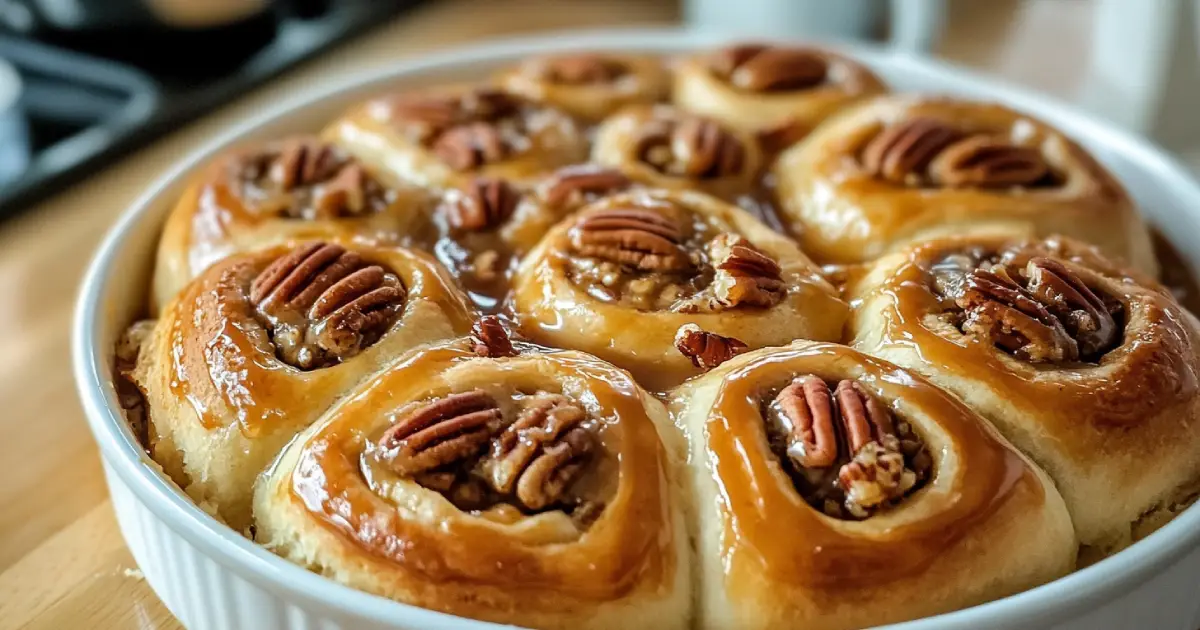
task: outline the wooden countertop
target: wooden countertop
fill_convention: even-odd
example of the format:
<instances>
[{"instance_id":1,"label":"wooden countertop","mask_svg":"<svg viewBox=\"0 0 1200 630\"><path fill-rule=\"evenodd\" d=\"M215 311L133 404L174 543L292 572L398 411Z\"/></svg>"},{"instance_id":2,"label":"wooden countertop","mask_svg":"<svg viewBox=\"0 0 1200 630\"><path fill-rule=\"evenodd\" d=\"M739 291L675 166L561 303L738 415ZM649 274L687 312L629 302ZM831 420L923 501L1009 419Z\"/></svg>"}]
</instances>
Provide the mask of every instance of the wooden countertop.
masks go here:
<instances>
[{"instance_id":1,"label":"wooden countertop","mask_svg":"<svg viewBox=\"0 0 1200 630\"><path fill-rule=\"evenodd\" d=\"M142 580L118 532L107 496L97 454L75 395L69 365L69 322L79 277L104 231L150 182L204 139L296 88L349 72L392 62L401 56L496 36L582 26L593 27L627 24L672 24L678 20L678 5L671 0L442 0L430 4L275 81L121 161L109 169L43 203L17 219L0 224L0 285L6 298L0 310L0 344L6 358L0 369L0 457L5 475L0 492L0 628L179 628L178 624ZM982 37L969 28L952 32L960 53L949 56L992 67L988 45L1002 39L1012 24L993 20L991 7L975 20L991 29Z\"/></svg>"}]
</instances>

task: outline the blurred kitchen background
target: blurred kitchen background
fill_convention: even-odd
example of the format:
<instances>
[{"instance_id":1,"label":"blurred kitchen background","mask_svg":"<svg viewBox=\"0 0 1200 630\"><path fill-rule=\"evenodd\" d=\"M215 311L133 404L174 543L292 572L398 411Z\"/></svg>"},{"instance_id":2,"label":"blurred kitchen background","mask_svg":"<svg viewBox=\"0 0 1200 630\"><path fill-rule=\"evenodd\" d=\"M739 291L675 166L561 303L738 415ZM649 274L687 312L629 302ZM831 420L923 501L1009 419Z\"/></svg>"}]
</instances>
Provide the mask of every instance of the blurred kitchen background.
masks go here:
<instances>
[{"instance_id":1,"label":"blurred kitchen background","mask_svg":"<svg viewBox=\"0 0 1200 630\"><path fill-rule=\"evenodd\" d=\"M483 39L564 28L678 24L751 36L869 39L919 54L930 54L1070 100L1167 145L1200 168L1200 0L279 0L0 0L0 111L0 215L20 209L195 118L231 102L306 59L317 59L304 76L307 83L426 51Z\"/></svg>"}]
</instances>

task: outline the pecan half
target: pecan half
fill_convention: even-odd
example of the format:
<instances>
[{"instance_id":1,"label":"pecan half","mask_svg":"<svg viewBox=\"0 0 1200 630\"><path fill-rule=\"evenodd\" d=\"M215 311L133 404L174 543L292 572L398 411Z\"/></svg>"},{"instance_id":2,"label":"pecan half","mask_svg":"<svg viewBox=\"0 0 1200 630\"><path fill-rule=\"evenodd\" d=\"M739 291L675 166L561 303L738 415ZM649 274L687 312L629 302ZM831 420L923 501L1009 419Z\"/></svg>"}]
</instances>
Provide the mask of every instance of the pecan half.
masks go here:
<instances>
[{"instance_id":1,"label":"pecan half","mask_svg":"<svg viewBox=\"0 0 1200 630\"><path fill-rule=\"evenodd\" d=\"M378 340L399 317L403 309L407 291L397 276L379 265L367 263L357 254L336 245L317 242L297 247L269 264L253 281L250 287L250 300L266 323L280 358L293 366L307 370L336 364L357 354Z\"/></svg>"},{"instance_id":2,"label":"pecan half","mask_svg":"<svg viewBox=\"0 0 1200 630\"><path fill-rule=\"evenodd\" d=\"M861 153L860 160L865 170L876 177L898 184L953 187L1002 188L1021 186L1029 187L1049 183L1053 172L1039 149L1014 144L1000 137L983 134L969 135L943 122L928 118L913 118L884 128L868 142Z\"/></svg>"},{"instance_id":3,"label":"pecan half","mask_svg":"<svg viewBox=\"0 0 1200 630\"><path fill-rule=\"evenodd\" d=\"M491 452L482 467L492 488L503 494L514 494L523 506L531 510L541 510L560 501L589 460L595 448L594 437L583 425L587 412L564 396L555 395L544 398L531 405L493 443Z\"/></svg>"},{"instance_id":4,"label":"pecan half","mask_svg":"<svg viewBox=\"0 0 1200 630\"><path fill-rule=\"evenodd\" d=\"M460 171L470 170L486 164L500 161L512 153L513 147L494 125L482 122L473 122L452 128L441 134L432 144L432 149L437 156L450 167Z\"/></svg>"},{"instance_id":5,"label":"pecan half","mask_svg":"<svg viewBox=\"0 0 1200 630\"><path fill-rule=\"evenodd\" d=\"M578 255L594 257L641 270L682 271L693 267L690 258L681 246L682 236L680 228L676 221L654 211L636 208L614 208L593 212L583 217L569 231L570 244Z\"/></svg>"},{"instance_id":6,"label":"pecan half","mask_svg":"<svg viewBox=\"0 0 1200 630\"><path fill-rule=\"evenodd\" d=\"M496 228L505 222L514 212L520 200L520 192L505 180L493 178L474 178L464 191L455 191L439 206L439 210L453 229L464 231L482 231Z\"/></svg>"},{"instance_id":7,"label":"pecan half","mask_svg":"<svg viewBox=\"0 0 1200 630\"><path fill-rule=\"evenodd\" d=\"M934 184L949 187L997 187L1030 186L1037 184L1050 174L1050 168L1039 150L1033 147L1017 146L1002 139L983 135L975 135L952 144L944 149L929 165L929 177Z\"/></svg>"},{"instance_id":8,"label":"pecan half","mask_svg":"<svg viewBox=\"0 0 1200 630\"><path fill-rule=\"evenodd\" d=\"M932 464L922 442L915 436L907 423L897 423L888 409L855 380L841 380L832 392L825 380L813 375L801 375L780 391L773 403L785 434L785 456L803 475L812 493L806 498L818 503L826 512L836 516L845 512L856 518L864 518L887 503L901 498L926 477ZM836 470L835 489L829 486L821 470ZM831 501L830 489L839 490L840 501Z\"/></svg>"},{"instance_id":9,"label":"pecan half","mask_svg":"<svg viewBox=\"0 0 1200 630\"><path fill-rule=\"evenodd\" d=\"M754 44L745 44L726 48L713 55L709 62L709 70L738 89L753 92L791 91L813 88L825 82L828 74L828 64L825 57L815 51L801 48L770 46Z\"/></svg>"},{"instance_id":10,"label":"pecan half","mask_svg":"<svg viewBox=\"0 0 1200 630\"><path fill-rule=\"evenodd\" d=\"M502 412L493 398L481 389L468 392L453 394L416 407L398 418L379 440L390 467L399 475L414 476L473 456L481 451L502 422ZM436 487L439 480L434 476L426 480Z\"/></svg>"},{"instance_id":11,"label":"pecan half","mask_svg":"<svg viewBox=\"0 0 1200 630\"><path fill-rule=\"evenodd\" d=\"M677 350L691 361L693 365L706 370L710 370L748 349L747 345L736 338L723 336L715 333L705 331L695 324L685 324L678 329L674 339Z\"/></svg>"},{"instance_id":12,"label":"pecan half","mask_svg":"<svg viewBox=\"0 0 1200 630\"><path fill-rule=\"evenodd\" d=\"M668 175L701 179L713 179L739 174L745 166L746 150L738 138L713 121L695 116L687 116L677 121L656 120L645 125L635 136L635 154L639 160Z\"/></svg>"},{"instance_id":13,"label":"pecan half","mask_svg":"<svg viewBox=\"0 0 1200 630\"><path fill-rule=\"evenodd\" d=\"M900 123L887 126L866 145L861 154L861 162L866 171L879 178L898 184L919 183L929 165L937 155L964 136L961 132L937 120L928 118L913 118Z\"/></svg>"},{"instance_id":14,"label":"pecan half","mask_svg":"<svg viewBox=\"0 0 1200 630\"><path fill-rule=\"evenodd\" d=\"M1100 296L1084 283L1082 279L1059 261L1044 257L1035 257L1028 261L1025 274L1029 279L1027 290L1040 301L1061 321L1068 332L1077 342L1080 356L1086 359L1095 357L1114 347L1119 342L1120 332L1110 308Z\"/></svg>"},{"instance_id":15,"label":"pecan half","mask_svg":"<svg viewBox=\"0 0 1200 630\"><path fill-rule=\"evenodd\" d=\"M471 338L473 352L482 357L510 357L518 355L512 344L510 336L499 317L492 315L487 315L479 319L473 324Z\"/></svg>"},{"instance_id":16,"label":"pecan half","mask_svg":"<svg viewBox=\"0 0 1200 630\"><path fill-rule=\"evenodd\" d=\"M626 64L618 60L596 54L577 54L579 55L561 56L544 60L535 66L535 72L538 77L549 82L570 85L600 84L611 83L628 74L630 70Z\"/></svg>"},{"instance_id":17,"label":"pecan half","mask_svg":"<svg viewBox=\"0 0 1200 630\"><path fill-rule=\"evenodd\" d=\"M778 303L787 292L781 274L781 269L776 261L756 248L745 238L723 232L709 243L710 254L718 273L714 280L714 294L723 305L731 307L741 305L763 307L769 307Z\"/></svg>"},{"instance_id":18,"label":"pecan half","mask_svg":"<svg viewBox=\"0 0 1200 630\"><path fill-rule=\"evenodd\" d=\"M331 178L347 160L330 145L314 139L303 139L285 142L278 157L270 167L269 177L281 190L288 191L301 186L310 186Z\"/></svg>"},{"instance_id":19,"label":"pecan half","mask_svg":"<svg viewBox=\"0 0 1200 630\"><path fill-rule=\"evenodd\" d=\"M620 171L593 164L584 164L564 167L552 174L541 188L541 195L545 204L552 209L561 211L580 206L612 193L626 189L632 185L632 181Z\"/></svg>"}]
</instances>

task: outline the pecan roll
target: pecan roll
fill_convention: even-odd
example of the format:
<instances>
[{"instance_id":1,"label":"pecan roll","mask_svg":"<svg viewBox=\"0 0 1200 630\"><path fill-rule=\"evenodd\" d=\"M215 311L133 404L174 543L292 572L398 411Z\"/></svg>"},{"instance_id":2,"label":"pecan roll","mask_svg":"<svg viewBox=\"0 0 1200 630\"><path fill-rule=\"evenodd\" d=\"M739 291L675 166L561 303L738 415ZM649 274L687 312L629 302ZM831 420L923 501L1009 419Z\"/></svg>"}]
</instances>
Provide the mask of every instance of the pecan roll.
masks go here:
<instances>
[{"instance_id":1,"label":"pecan roll","mask_svg":"<svg viewBox=\"0 0 1200 630\"><path fill-rule=\"evenodd\" d=\"M833 517L862 519L897 502L915 489L928 478L932 462L922 441L903 420L896 419L883 404L855 380L840 380L832 390L825 381L815 375L801 375L783 388L768 406L769 430L774 448L791 473L806 501Z\"/></svg>"},{"instance_id":2,"label":"pecan roll","mask_svg":"<svg viewBox=\"0 0 1200 630\"><path fill-rule=\"evenodd\" d=\"M580 220L570 231L570 242L577 254L594 257L642 270L667 271L681 271L691 268L692 262L681 246L682 234L679 225L668 217L652 211L635 208L613 208L593 213Z\"/></svg>"},{"instance_id":3,"label":"pecan roll","mask_svg":"<svg viewBox=\"0 0 1200 630\"><path fill-rule=\"evenodd\" d=\"M232 176L238 183L242 198L251 202L261 213L307 220L358 216L383 210L393 196L353 158L334 145L313 138L297 138L281 142L260 152L240 156L232 161Z\"/></svg>"},{"instance_id":4,"label":"pecan roll","mask_svg":"<svg viewBox=\"0 0 1200 630\"><path fill-rule=\"evenodd\" d=\"M280 359L300 369L308 370L337 364L357 354L377 341L399 317L405 304L406 290L398 276L378 265L369 263L356 254L337 245L317 242L295 248L266 267L251 283L249 298L270 333Z\"/></svg>"},{"instance_id":5,"label":"pecan roll","mask_svg":"<svg viewBox=\"0 0 1200 630\"><path fill-rule=\"evenodd\" d=\"M1053 172L1039 149L1014 144L1004 139L983 134L968 134L936 119L918 117L885 127L864 146L860 158L863 168L876 177L897 184L923 186L997 188L1043 185L1047 183Z\"/></svg>"},{"instance_id":6,"label":"pecan roll","mask_svg":"<svg viewBox=\"0 0 1200 630\"><path fill-rule=\"evenodd\" d=\"M635 153L638 159L664 174L699 179L713 179L736 175L742 172L746 159L746 149L739 140L714 121L694 116L687 116L677 120L658 120L648 123L638 133L635 139Z\"/></svg>"},{"instance_id":7,"label":"pecan roll","mask_svg":"<svg viewBox=\"0 0 1200 630\"><path fill-rule=\"evenodd\" d=\"M520 192L505 180L492 178L474 178L465 190L455 192L447 197L439 207L439 211L452 229L463 231L483 231L493 229L504 223L514 212L520 201Z\"/></svg>"},{"instance_id":8,"label":"pecan roll","mask_svg":"<svg viewBox=\"0 0 1200 630\"><path fill-rule=\"evenodd\" d=\"M694 366L709 371L748 349L747 345L736 338L724 336L714 333L705 331L695 324L686 324L678 329L675 338L675 345L679 352L688 358Z\"/></svg>"},{"instance_id":9,"label":"pecan roll","mask_svg":"<svg viewBox=\"0 0 1200 630\"><path fill-rule=\"evenodd\" d=\"M1086 284L1080 276L1060 261L1045 257L1033 257L1022 267L1010 261L991 262L984 260L971 269L961 255L951 255L936 265L935 286L944 300L953 301L955 321L962 332L988 342L1023 360L1035 363L1095 362L1121 342L1120 321L1122 310L1120 303Z\"/></svg>"},{"instance_id":10,"label":"pecan roll","mask_svg":"<svg viewBox=\"0 0 1200 630\"><path fill-rule=\"evenodd\" d=\"M825 83L828 71L828 64L824 56L814 50L757 44L743 44L728 47L717 52L709 60L708 67L712 73L734 87L749 92L773 92L802 90L812 88Z\"/></svg>"}]
</instances>

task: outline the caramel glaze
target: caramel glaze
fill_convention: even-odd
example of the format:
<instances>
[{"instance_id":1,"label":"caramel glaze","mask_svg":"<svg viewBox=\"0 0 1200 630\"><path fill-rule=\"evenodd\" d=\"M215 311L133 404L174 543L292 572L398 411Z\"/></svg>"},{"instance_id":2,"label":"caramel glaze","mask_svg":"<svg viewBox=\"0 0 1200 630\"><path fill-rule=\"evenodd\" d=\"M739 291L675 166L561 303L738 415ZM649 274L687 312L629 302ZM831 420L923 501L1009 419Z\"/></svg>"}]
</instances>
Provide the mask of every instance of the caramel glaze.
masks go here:
<instances>
[{"instance_id":1,"label":"caramel glaze","mask_svg":"<svg viewBox=\"0 0 1200 630\"><path fill-rule=\"evenodd\" d=\"M720 387L705 429L725 527L722 539L727 588L736 589L740 583L755 584L762 580L739 580L739 576L768 575L770 580L830 591L876 586L917 574L935 560L942 551L999 508L1019 485L1042 498L1043 488L1033 472L1016 453L1005 447L975 415L955 398L889 364L835 344L818 344L803 348L782 349L732 370ZM930 482L891 511L860 522L839 521L823 515L805 503L771 452L761 415L761 397L806 372L831 381L853 376L902 417L911 409L937 423L938 435L930 441L935 468ZM916 422L915 429L929 437L929 430ZM900 387L902 400L895 400Z\"/></svg>"},{"instance_id":2,"label":"caramel glaze","mask_svg":"<svg viewBox=\"0 0 1200 630\"><path fill-rule=\"evenodd\" d=\"M580 354L544 350L545 354L497 361L481 359L459 345L443 345L419 351L372 381L332 414L305 446L291 475L291 493L319 523L387 565L398 566L424 581L500 587L522 608L561 609L571 605L563 596L595 602L614 600L640 588L664 593L674 578L673 528L667 481L665 453L636 385L625 372ZM469 515L445 520L435 527L405 519L396 506L374 493L360 472L359 460L365 446L362 425L410 401L447 395L454 387L440 376L448 370L471 360L492 362L488 378L512 388L558 390L566 380L579 379L602 413L600 435L607 456L616 460L617 487L601 516L577 540L540 542L497 534L494 523ZM529 366L532 360L546 365Z\"/></svg>"},{"instance_id":3,"label":"caramel glaze","mask_svg":"<svg viewBox=\"0 0 1200 630\"><path fill-rule=\"evenodd\" d=\"M1041 423L1050 435L1070 433L1077 439L1056 441L1056 447L1080 455L1094 455L1106 440L1128 441L1131 437L1125 430L1139 426L1148 418L1162 417L1160 411L1149 415L1146 410L1161 410L1193 400L1200 388L1200 364L1190 316L1166 296L1166 289L1154 283L1148 288L1142 288L1134 277L1102 280L1100 274L1088 271L1085 265L1074 263L1074 268L1121 302L1126 313L1124 340L1095 364L1045 365L1022 362L976 338L953 334L938 325L936 315L944 310L931 288L928 267L967 240L946 239L915 248L904 264L878 289L890 306L882 313L883 343L908 347L919 355L923 363L957 374L967 374L1016 408L1036 408L1042 416ZM999 248L1005 243L1002 239L983 240ZM1091 425L1098 431L1080 432L1081 424Z\"/></svg>"},{"instance_id":4,"label":"caramel glaze","mask_svg":"<svg viewBox=\"0 0 1200 630\"><path fill-rule=\"evenodd\" d=\"M250 283L284 248L227 257L191 284L170 306L171 336L170 392L189 402L204 428L213 429L234 423L247 438L268 433L281 426L294 426L299 418L313 417L312 401L333 399L362 377L354 357L340 365L304 372L278 359L266 330L258 322L248 296ZM468 331L472 318L470 309L454 290L451 279L425 255L398 249L382 250L358 250L367 260L383 264L397 273L407 289L406 309L391 330L404 326L417 301L430 301L440 306L456 330Z\"/></svg>"}]
</instances>

